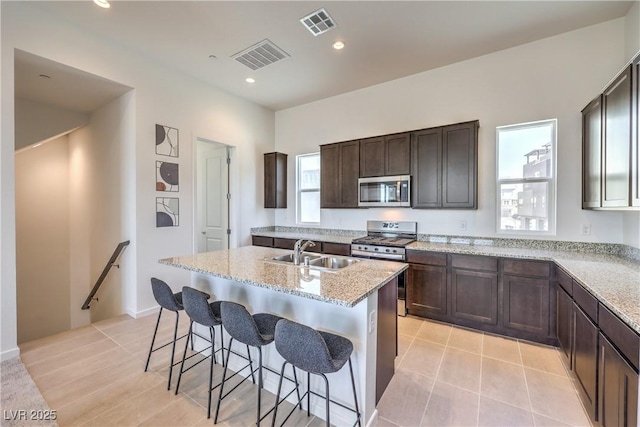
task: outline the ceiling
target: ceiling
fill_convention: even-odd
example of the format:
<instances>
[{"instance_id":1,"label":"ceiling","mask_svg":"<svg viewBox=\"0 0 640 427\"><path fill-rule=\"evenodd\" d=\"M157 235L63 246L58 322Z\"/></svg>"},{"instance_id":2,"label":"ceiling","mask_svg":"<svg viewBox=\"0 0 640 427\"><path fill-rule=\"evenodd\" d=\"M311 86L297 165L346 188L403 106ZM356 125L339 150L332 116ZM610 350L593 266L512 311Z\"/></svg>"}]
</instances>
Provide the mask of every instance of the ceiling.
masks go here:
<instances>
[{"instance_id":1,"label":"ceiling","mask_svg":"<svg viewBox=\"0 0 640 427\"><path fill-rule=\"evenodd\" d=\"M283 1L113 1L110 9L102 9L87 0L30 2L31 6L43 9L49 14L91 32L97 33L116 45L120 45L221 89L276 111L388 81L623 16L628 12L633 2L611 1ZM234 60L231 56L267 38L287 53L289 57L255 71ZM300 18L324 7L338 25L324 34L315 37L299 22ZM338 52L331 47L335 40L343 40L346 47ZM244 82L247 77L255 78L255 84ZM25 67L38 65L32 62Z\"/></svg>"}]
</instances>

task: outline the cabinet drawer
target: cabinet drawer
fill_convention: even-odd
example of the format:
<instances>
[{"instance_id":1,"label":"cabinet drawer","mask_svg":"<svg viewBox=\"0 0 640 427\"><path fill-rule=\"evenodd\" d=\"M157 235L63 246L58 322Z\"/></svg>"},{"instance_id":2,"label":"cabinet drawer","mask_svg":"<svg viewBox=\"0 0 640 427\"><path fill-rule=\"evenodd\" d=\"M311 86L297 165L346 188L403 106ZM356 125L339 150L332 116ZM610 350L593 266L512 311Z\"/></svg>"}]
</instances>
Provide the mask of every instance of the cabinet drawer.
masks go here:
<instances>
[{"instance_id":1,"label":"cabinet drawer","mask_svg":"<svg viewBox=\"0 0 640 427\"><path fill-rule=\"evenodd\" d=\"M296 240L294 239L278 238L274 238L274 240L273 247L283 249L288 249L293 250Z\"/></svg>"},{"instance_id":2,"label":"cabinet drawer","mask_svg":"<svg viewBox=\"0 0 640 427\"><path fill-rule=\"evenodd\" d=\"M555 280L569 295L573 295L573 280L570 275L568 275L565 271L560 268L556 266L555 271Z\"/></svg>"},{"instance_id":3,"label":"cabinet drawer","mask_svg":"<svg viewBox=\"0 0 640 427\"><path fill-rule=\"evenodd\" d=\"M273 247L273 238L269 237L261 236L252 236L252 245L256 246Z\"/></svg>"},{"instance_id":4,"label":"cabinet drawer","mask_svg":"<svg viewBox=\"0 0 640 427\"><path fill-rule=\"evenodd\" d=\"M407 258L407 262L411 263L444 266L447 264L446 257L445 253L430 252L424 251L410 250L406 251Z\"/></svg>"},{"instance_id":5,"label":"cabinet drawer","mask_svg":"<svg viewBox=\"0 0 640 427\"><path fill-rule=\"evenodd\" d=\"M464 255L450 255L451 265L454 268L459 268L476 270L493 271L498 271L498 259L493 257L482 256Z\"/></svg>"},{"instance_id":6,"label":"cabinet drawer","mask_svg":"<svg viewBox=\"0 0 640 427\"><path fill-rule=\"evenodd\" d=\"M604 305L600 304L599 311L599 325L601 330L630 362L638 371L639 367L640 347L640 336L637 334L608 309Z\"/></svg>"},{"instance_id":7,"label":"cabinet drawer","mask_svg":"<svg viewBox=\"0 0 640 427\"><path fill-rule=\"evenodd\" d=\"M327 242L322 242L322 253L329 254L348 256L351 254L351 249L350 245L346 244L335 243Z\"/></svg>"},{"instance_id":8,"label":"cabinet drawer","mask_svg":"<svg viewBox=\"0 0 640 427\"><path fill-rule=\"evenodd\" d=\"M503 272L506 274L522 275L526 276L543 277L550 277L551 266L548 262L516 260L512 259L504 259L503 264Z\"/></svg>"},{"instance_id":9,"label":"cabinet drawer","mask_svg":"<svg viewBox=\"0 0 640 427\"><path fill-rule=\"evenodd\" d=\"M587 315L597 324L598 320L597 313L598 315L598 300L594 297L579 284L574 281L573 286L573 296L574 300Z\"/></svg>"}]
</instances>

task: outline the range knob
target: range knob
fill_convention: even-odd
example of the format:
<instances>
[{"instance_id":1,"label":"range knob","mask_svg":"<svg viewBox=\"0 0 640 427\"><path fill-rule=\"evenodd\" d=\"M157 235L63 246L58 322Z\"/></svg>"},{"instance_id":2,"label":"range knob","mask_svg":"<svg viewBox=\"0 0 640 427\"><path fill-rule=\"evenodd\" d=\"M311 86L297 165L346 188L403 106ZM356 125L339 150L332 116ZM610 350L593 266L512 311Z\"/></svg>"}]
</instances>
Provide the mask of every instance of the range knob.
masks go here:
<instances>
[{"instance_id":1,"label":"range knob","mask_svg":"<svg viewBox=\"0 0 640 427\"><path fill-rule=\"evenodd\" d=\"M375 249L374 247L374 251L378 251L378 250L377 246Z\"/></svg>"},{"instance_id":2,"label":"range knob","mask_svg":"<svg viewBox=\"0 0 640 427\"><path fill-rule=\"evenodd\" d=\"M390 252L390 249L386 249L385 252L388 252L386 253Z\"/></svg>"},{"instance_id":3,"label":"range knob","mask_svg":"<svg viewBox=\"0 0 640 427\"><path fill-rule=\"evenodd\" d=\"M397 249L393 249L393 253L397 253Z\"/></svg>"}]
</instances>

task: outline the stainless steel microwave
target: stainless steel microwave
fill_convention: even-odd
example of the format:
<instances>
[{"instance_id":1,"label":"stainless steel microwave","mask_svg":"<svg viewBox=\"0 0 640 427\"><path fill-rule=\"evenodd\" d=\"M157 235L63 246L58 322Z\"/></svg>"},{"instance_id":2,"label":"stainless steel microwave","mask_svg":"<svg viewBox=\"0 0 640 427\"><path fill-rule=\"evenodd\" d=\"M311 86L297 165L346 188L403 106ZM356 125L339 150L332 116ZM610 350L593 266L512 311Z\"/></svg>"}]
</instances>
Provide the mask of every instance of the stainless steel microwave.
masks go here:
<instances>
[{"instance_id":1,"label":"stainless steel microwave","mask_svg":"<svg viewBox=\"0 0 640 427\"><path fill-rule=\"evenodd\" d=\"M362 207L410 207L410 175L403 175L401 176L390 176L362 178L358 179L359 195L359 200L358 205Z\"/></svg>"}]
</instances>

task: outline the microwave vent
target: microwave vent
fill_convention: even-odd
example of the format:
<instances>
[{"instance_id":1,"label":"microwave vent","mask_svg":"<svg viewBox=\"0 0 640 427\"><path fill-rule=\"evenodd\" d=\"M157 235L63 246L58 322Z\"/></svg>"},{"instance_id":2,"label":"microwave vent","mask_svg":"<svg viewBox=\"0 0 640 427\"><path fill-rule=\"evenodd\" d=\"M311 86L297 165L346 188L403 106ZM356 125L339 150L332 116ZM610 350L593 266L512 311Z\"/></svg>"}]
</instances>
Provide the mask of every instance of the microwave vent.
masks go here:
<instances>
[{"instance_id":1,"label":"microwave vent","mask_svg":"<svg viewBox=\"0 0 640 427\"><path fill-rule=\"evenodd\" d=\"M269 40L267 39L253 45L246 49L231 56L234 59L240 63L255 71L269 65L289 57L287 53Z\"/></svg>"}]
</instances>

